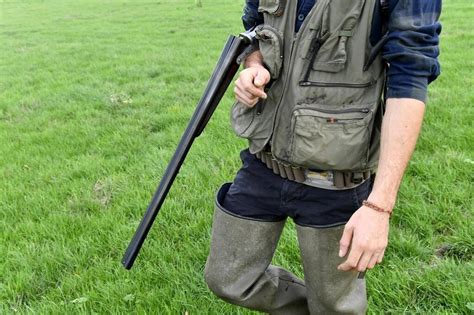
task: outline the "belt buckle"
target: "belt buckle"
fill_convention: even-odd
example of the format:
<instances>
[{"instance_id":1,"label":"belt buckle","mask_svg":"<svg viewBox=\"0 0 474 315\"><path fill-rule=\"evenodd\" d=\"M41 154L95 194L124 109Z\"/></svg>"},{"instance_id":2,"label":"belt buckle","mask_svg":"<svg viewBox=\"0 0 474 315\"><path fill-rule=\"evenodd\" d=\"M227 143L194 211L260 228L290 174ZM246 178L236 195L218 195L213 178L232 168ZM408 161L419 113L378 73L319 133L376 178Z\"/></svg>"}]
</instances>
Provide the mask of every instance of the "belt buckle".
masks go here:
<instances>
[{"instance_id":1,"label":"belt buckle","mask_svg":"<svg viewBox=\"0 0 474 315\"><path fill-rule=\"evenodd\" d=\"M322 186L327 187L334 188L335 185L334 180L334 173L331 171L322 171L320 172L312 170L306 169L305 172L305 184L312 186L320 187Z\"/></svg>"}]
</instances>

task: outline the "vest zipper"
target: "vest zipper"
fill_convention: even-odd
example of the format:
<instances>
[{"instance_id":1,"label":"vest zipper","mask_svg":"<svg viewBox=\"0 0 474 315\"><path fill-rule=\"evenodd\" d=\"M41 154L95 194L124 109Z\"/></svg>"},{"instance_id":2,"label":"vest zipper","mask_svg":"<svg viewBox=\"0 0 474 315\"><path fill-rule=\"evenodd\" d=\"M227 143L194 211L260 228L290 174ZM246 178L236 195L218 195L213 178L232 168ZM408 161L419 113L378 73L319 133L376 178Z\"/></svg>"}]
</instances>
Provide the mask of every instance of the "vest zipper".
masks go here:
<instances>
[{"instance_id":1,"label":"vest zipper","mask_svg":"<svg viewBox=\"0 0 474 315\"><path fill-rule=\"evenodd\" d=\"M290 76L291 78L291 71L290 73L292 67L290 67L284 80L283 85L283 92L280 97L276 107L272 123L272 130L270 135L268 139L266 140L267 144L270 143L271 149L273 153L273 147L271 144L273 136L275 132L275 127L278 115L278 113L280 106L285 94L289 81ZM298 34L295 34L294 29L294 25L296 21L296 14L294 14L295 17L291 19L292 25L293 25L292 29L292 33L293 33L290 51L289 60L289 65L292 65L293 57L293 52L295 44L298 38ZM306 22L304 20L303 24Z\"/></svg>"},{"instance_id":2,"label":"vest zipper","mask_svg":"<svg viewBox=\"0 0 474 315\"><path fill-rule=\"evenodd\" d=\"M308 23L309 19L308 18L314 10L320 9L319 8L321 1L318 1L313 7L310 12L305 19L298 32L295 34L295 28L297 8L294 6L295 12L290 12L290 23L292 37L292 41L290 50L289 61L288 65L290 65L289 69L287 71L287 75L283 83L283 92L277 104L274 115L272 125L272 130L270 135L266 142L271 144L273 136L275 132L275 128L277 121L278 113L283 99L289 84L289 79L291 76L292 67L291 67L294 63L294 58L296 58L293 53L295 47L295 43L299 41L299 36L305 28ZM273 146L270 147L273 153Z\"/></svg>"},{"instance_id":3,"label":"vest zipper","mask_svg":"<svg viewBox=\"0 0 474 315\"><path fill-rule=\"evenodd\" d=\"M377 81L372 81L364 83L358 83L360 84L354 83L331 83L321 82L307 81L303 81L298 84L301 86L307 86L328 87L338 87L359 88L364 88L369 87L375 84L376 82Z\"/></svg>"},{"instance_id":4,"label":"vest zipper","mask_svg":"<svg viewBox=\"0 0 474 315\"><path fill-rule=\"evenodd\" d=\"M311 55L309 63L305 73L304 80L304 82L306 82L311 74L312 66L321 47L322 42L320 37L319 34L317 34L313 39L311 43L310 48L307 55ZM321 31L319 29L318 33Z\"/></svg>"},{"instance_id":5,"label":"vest zipper","mask_svg":"<svg viewBox=\"0 0 474 315\"><path fill-rule=\"evenodd\" d=\"M331 114L335 114L354 113L363 113L367 114L371 111L370 110L369 108L359 108L361 109L354 108L338 110L320 109L308 107L301 107L297 109L305 109L312 110L323 113Z\"/></svg>"}]
</instances>

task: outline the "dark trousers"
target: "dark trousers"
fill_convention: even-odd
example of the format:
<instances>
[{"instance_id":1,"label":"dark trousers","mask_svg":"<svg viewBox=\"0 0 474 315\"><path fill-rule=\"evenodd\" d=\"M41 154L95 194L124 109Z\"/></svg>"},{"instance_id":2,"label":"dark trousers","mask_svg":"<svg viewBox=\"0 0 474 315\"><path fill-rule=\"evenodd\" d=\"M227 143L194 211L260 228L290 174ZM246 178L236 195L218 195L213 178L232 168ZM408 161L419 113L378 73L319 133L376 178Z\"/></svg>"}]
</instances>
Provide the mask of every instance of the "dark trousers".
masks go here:
<instances>
[{"instance_id":1,"label":"dark trousers","mask_svg":"<svg viewBox=\"0 0 474 315\"><path fill-rule=\"evenodd\" d=\"M234 181L222 197L222 204L224 208L236 215L252 219L267 221L281 221L290 216L297 225L320 228L336 226L345 224L356 210L361 207L363 201L368 197L371 187L371 180L367 181L353 189L341 190L331 190L313 187L302 184L282 178L271 171L259 160L247 150L241 151L242 167L237 174Z\"/></svg>"}]
</instances>

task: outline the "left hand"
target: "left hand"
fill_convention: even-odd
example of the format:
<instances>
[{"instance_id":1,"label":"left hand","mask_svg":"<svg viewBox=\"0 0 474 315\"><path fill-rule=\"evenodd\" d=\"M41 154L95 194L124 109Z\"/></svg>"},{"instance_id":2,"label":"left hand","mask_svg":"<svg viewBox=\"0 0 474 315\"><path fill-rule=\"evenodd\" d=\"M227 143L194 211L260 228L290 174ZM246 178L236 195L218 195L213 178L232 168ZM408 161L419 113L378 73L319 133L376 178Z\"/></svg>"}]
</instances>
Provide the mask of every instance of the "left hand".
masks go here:
<instances>
[{"instance_id":1,"label":"left hand","mask_svg":"<svg viewBox=\"0 0 474 315\"><path fill-rule=\"evenodd\" d=\"M356 271L363 272L367 269L372 269L377 263L381 263L384 256L385 250L388 244L389 220L389 213L378 212L365 206L361 206L352 216L346 225L340 243L339 257L343 257L348 254L346 261L339 265L338 269L344 271Z\"/></svg>"}]
</instances>

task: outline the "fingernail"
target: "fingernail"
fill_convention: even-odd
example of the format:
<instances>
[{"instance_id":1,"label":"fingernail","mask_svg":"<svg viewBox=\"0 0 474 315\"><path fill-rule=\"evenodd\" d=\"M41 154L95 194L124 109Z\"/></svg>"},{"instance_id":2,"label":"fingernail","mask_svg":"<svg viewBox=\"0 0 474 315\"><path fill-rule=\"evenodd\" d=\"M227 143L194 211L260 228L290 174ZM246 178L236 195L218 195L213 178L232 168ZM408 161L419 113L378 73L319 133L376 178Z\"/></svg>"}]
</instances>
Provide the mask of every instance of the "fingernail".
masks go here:
<instances>
[{"instance_id":1,"label":"fingernail","mask_svg":"<svg viewBox=\"0 0 474 315\"><path fill-rule=\"evenodd\" d=\"M343 257L343 252L341 249L339 252L339 257Z\"/></svg>"},{"instance_id":2,"label":"fingernail","mask_svg":"<svg viewBox=\"0 0 474 315\"><path fill-rule=\"evenodd\" d=\"M262 98L265 99L267 99L267 94L264 94Z\"/></svg>"}]
</instances>

